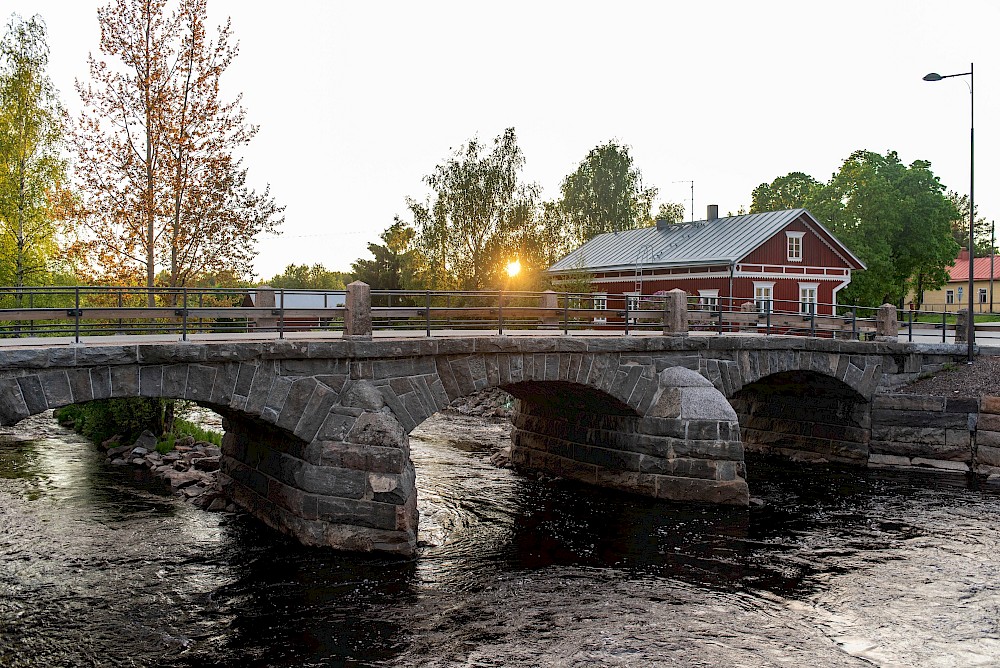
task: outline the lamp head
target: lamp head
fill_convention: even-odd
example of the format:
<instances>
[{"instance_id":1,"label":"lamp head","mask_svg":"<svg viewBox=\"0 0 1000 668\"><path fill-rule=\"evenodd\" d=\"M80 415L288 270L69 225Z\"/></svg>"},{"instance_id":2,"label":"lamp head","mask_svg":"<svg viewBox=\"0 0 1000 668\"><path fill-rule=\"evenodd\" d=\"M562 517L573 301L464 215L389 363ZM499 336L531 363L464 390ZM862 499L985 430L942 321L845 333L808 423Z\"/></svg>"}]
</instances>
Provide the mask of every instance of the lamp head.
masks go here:
<instances>
[{"instance_id":1,"label":"lamp head","mask_svg":"<svg viewBox=\"0 0 1000 668\"><path fill-rule=\"evenodd\" d=\"M939 81L944 78L939 73L933 72L925 75L923 78L924 81Z\"/></svg>"}]
</instances>

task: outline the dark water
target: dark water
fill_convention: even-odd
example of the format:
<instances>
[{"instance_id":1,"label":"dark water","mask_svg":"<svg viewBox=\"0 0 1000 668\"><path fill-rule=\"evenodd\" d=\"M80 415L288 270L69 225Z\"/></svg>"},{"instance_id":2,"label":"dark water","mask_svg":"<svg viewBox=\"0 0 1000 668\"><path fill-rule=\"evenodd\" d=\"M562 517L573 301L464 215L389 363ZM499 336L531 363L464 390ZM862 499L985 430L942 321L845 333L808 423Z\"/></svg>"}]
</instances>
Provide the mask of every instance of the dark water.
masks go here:
<instances>
[{"instance_id":1,"label":"dark water","mask_svg":"<svg viewBox=\"0 0 1000 668\"><path fill-rule=\"evenodd\" d=\"M529 479L489 466L486 443L501 437L496 426L473 438L477 422L462 417L427 422L412 442L420 489L423 549L418 559L408 562L350 557L300 547L245 517L208 514L131 481L126 471L105 468L91 446L36 417L0 440L0 666L749 666L1000 666L1000 495L969 489L964 478L950 475L862 471L751 461L752 491L765 505L746 510L660 504L561 482Z\"/></svg>"}]
</instances>

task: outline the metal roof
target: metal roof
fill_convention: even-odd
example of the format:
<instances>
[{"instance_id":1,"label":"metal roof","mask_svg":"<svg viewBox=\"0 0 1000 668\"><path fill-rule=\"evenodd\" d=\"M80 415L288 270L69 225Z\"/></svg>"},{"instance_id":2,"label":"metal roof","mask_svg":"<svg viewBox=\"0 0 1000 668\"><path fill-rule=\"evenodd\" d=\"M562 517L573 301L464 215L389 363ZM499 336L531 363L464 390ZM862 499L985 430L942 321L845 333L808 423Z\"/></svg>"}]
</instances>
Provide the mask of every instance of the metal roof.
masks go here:
<instances>
[{"instance_id":1,"label":"metal roof","mask_svg":"<svg viewBox=\"0 0 1000 668\"><path fill-rule=\"evenodd\" d=\"M666 267L730 263L741 259L804 213L809 218L808 222L826 231L806 209L799 209L724 217L711 220L669 224L660 230L655 226L597 236L556 263L547 270L552 273L578 271L634 269L637 264L647 267ZM845 253L863 266L857 258L841 245Z\"/></svg>"}]
</instances>

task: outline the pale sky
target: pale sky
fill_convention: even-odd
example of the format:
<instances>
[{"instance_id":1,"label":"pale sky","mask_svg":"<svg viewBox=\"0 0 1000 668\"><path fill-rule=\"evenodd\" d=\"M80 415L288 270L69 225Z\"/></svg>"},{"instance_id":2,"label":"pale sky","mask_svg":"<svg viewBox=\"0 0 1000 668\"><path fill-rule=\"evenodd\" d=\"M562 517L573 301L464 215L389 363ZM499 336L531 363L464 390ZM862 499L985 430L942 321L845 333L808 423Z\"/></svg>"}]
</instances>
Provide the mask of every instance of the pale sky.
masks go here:
<instances>
[{"instance_id":1,"label":"pale sky","mask_svg":"<svg viewBox=\"0 0 1000 668\"><path fill-rule=\"evenodd\" d=\"M999 219L1000 57L995 34L1000 24L1000 4L994 0L864 1L591 2L587 1L415 2L209 0L210 19L219 24L229 15L242 51L222 81L230 98L242 90L249 120L261 130L244 155L251 182L259 189L269 182L278 202L287 206L283 235L261 241L256 274L267 279L291 263L322 263L329 269L346 270L405 208L406 196L423 200L429 193L421 180L456 147L476 135L486 142L513 125L527 160L525 178L540 183L545 199L556 199L560 182L593 147L612 138L629 146L646 185L658 186L661 201L680 201L690 210L690 180L694 181L695 219L704 219L706 204L716 203L723 214L750 204L753 187L795 170L826 181L853 150L897 151L905 163L925 158L947 188L968 193L970 105L967 77L931 83L921 81L926 72L962 73L975 63L976 201L982 217ZM0 14L42 15L48 25L51 77L74 116L80 105L72 81L87 78L86 56L99 47L98 0L3 0Z\"/></svg>"}]
</instances>

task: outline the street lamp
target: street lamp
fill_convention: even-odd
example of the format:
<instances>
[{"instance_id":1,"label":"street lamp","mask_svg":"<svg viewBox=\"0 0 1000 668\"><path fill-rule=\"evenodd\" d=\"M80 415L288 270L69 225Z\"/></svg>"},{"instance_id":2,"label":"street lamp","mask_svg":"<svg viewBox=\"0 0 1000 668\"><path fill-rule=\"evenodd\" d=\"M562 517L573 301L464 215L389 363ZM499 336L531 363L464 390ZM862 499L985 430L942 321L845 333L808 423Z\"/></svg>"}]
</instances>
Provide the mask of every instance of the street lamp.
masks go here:
<instances>
[{"instance_id":1,"label":"street lamp","mask_svg":"<svg viewBox=\"0 0 1000 668\"><path fill-rule=\"evenodd\" d=\"M969 76L968 85L970 92L970 180L969 203L969 249L968 303L967 362L971 364L974 358L974 338L975 334L973 302L974 280L974 218L975 214L974 201L974 108L973 85L973 64L970 63L970 72L947 75L941 75L937 73L930 73L924 76L923 80L932 82L955 77Z\"/></svg>"}]
</instances>

